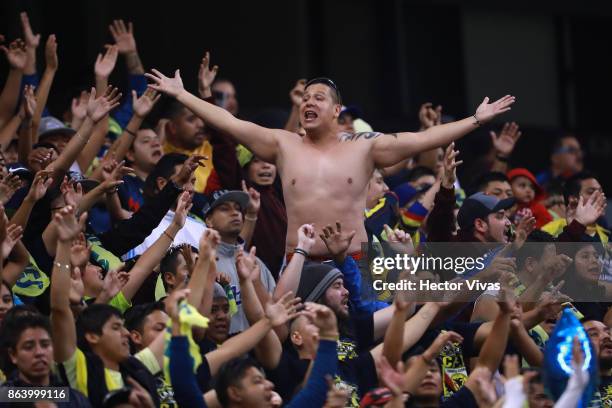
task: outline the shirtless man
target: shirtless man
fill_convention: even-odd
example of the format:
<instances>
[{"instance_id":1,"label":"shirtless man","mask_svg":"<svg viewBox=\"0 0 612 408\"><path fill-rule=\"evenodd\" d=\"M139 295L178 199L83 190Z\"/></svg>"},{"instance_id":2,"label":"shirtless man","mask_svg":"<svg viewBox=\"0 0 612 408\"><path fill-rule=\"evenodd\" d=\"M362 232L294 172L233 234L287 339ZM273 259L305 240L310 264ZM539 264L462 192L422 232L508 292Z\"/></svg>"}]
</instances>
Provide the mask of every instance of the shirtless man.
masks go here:
<instances>
[{"instance_id":1,"label":"shirtless man","mask_svg":"<svg viewBox=\"0 0 612 408\"><path fill-rule=\"evenodd\" d=\"M459 121L430 128L422 132L385 134L376 132L339 135L337 119L341 111L341 98L336 86L330 79L318 78L310 81L306 84L300 109L300 121L307 134L303 137L289 131L264 128L252 123L238 119L225 110L204 101L184 90L179 69L171 79L155 69L146 76L154 82L149 87L175 98L202 119L208 125L232 136L261 159L276 165L281 177L288 218L286 247L287 253L291 253L297 244L297 237L295 233L302 224L315 223L318 229L339 221L346 230L355 230L356 234L349 249L350 253L361 251L361 242L368 242L363 220L363 213L366 203L367 186L375 168L388 167L420 152L446 145L470 132L483 123L508 110L516 98L508 95L493 103L489 103L489 98L485 98L474 115ZM323 242L318 240L309 253L311 257L326 257L328 252Z\"/></svg>"}]
</instances>

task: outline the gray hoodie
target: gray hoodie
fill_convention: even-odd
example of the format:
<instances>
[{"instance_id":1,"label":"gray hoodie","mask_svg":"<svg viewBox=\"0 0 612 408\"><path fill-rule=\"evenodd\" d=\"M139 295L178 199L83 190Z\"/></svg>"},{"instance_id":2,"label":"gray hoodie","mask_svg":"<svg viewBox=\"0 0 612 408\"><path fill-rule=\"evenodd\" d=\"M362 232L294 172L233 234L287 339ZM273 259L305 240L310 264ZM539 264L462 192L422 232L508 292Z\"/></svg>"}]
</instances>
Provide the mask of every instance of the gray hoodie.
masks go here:
<instances>
[{"instance_id":1,"label":"gray hoodie","mask_svg":"<svg viewBox=\"0 0 612 408\"><path fill-rule=\"evenodd\" d=\"M241 293L239 283L239 279L235 263L235 258L238 248L243 246L242 241L235 245L222 242L218 245L217 252L217 270L230 276L231 285L238 308L238 312L231 318L230 335L245 330L250 327L243 310L241 298ZM257 257L257 261L261 269L260 279L269 293L274 291L276 284L270 271L264 263Z\"/></svg>"}]
</instances>

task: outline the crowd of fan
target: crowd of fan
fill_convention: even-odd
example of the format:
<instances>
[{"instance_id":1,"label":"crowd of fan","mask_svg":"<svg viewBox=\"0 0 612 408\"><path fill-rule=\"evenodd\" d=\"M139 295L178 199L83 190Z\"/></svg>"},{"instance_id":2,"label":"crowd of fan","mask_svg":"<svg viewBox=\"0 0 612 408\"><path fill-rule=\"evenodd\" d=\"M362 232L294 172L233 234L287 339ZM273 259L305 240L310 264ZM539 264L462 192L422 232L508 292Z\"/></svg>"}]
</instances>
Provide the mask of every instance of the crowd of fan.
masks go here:
<instances>
[{"instance_id":1,"label":"crowd of fan","mask_svg":"<svg viewBox=\"0 0 612 408\"><path fill-rule=\"evenodd\" d=\"M182 90L179 72L171 79L155 70L147 75L140 61L132 24L117 20L108 27L113 41L94 62L95 86L76 95L59 120L45 109L59 65L56 38L34 34L26 14L22 13L23 38L1 47L10 65L0 97L0 243L0 388L69 386L69 402L56 402L57 406L306 407L384 406L389 407L552 407L554 403L543 384L543 349L563 309L570 306L588 334L599 365L599 385L591 406L612 405L612 314L606 301L569 301L580 290L610 298L607 279L609 231L604 216L606 200L597 176L584 170L582 148L576 136L564 135L553 144L549 169L537 175L525 168L510 168L511 155L522 133L514 122L491 134L491 153L472 163L462 164L454 143L439 143L371 171L358 199L345 205L359 210L369 250L355 253L355 231L340 221L331 225L325 221L326 203L318 202L311 212L290 210L296 188L317 190L293 172L299 157L283 158L266 150L270 141L241 120L233 82L218 77L207 53L200 63L197 97ZM411 274L393 269L374 275L368 263L391 247L394 252L415 256L435 242L471 244L472 255L486 255L486 267L479 280L502 283L501 290L484 292L466 302L458 292L440 302L417 299L408 291L373 290L372 280L396 281ZM300 80L290 92L291 112L284 129L310 141L328 105L335 143L393 143L413 136L401 134L383 135L373 132L358 109L342 106L336 85L328 79ZM426 102L418 113L422 135L444 127L441 108ZM576 406L587 382L577 369L557 407ZM123 95L107 81L120 59L127 65L129 87ZM488 114L487 98L471 119L479 127ZM431 271L415 271L419 279L470 279L438 276ZM322 176L333 193L334 183L352 186L333 174ZM311 173L326 172L323 160L307 164ZM44 49L44 71L37 71L38 48ZM574 347L574 367L580 367L583 351ZM557 242L573 242L572 251L561 251ZM459 164L466 168L460 184L455 172ZM544 244L546 251L534 250L530 243Z\"/></svg>"}]
</instances>

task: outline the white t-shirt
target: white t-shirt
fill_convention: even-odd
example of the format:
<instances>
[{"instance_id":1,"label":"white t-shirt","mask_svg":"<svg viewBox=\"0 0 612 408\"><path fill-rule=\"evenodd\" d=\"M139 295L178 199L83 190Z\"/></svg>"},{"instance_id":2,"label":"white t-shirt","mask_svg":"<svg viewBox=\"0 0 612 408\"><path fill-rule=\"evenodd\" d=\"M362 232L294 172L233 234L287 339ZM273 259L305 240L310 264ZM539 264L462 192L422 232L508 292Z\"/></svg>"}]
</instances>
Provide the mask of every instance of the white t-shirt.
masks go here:
<instances>
[{"instance_id":1,"label":"white t-shirt","mask_svg":"<svg viewBox=\"0 0 612 408\"><path fill-rule=\"evenodd\" d=\"M198 248L200 239L206 228L205 224L201 221L189 215L186 218L185 224L181 230L176 235L172 244L174 246L186 243ZM141 244L127 252L122 258L124 261L130 259L145 252L163 233L170 225L174 217L174 211L169 210L160 223Z\"/></svg>"}]
</instances>

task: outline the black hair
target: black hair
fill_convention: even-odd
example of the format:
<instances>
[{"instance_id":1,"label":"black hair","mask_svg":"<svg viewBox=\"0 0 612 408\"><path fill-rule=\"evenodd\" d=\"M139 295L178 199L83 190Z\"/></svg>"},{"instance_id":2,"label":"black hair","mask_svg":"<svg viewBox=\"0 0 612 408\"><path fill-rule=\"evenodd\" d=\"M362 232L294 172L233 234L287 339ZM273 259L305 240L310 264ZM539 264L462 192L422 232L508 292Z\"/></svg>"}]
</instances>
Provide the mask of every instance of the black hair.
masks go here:
<instances>
[{"instance_id":1,"label":"black hair","mask_svg":"<svg viewBox=\"0 0 612 408\"><path fill-rule=\"evenodd\" d=\"M229 404L229 398L227 390L230 386L235 386L239 384L244 377L246 372L249 368L254 367L263 372L262 368L258 365L256 361L249 357L238 357L240 358L235 358L223 364L219 370L215 384L215 389L219 402L223 407L227 407Z\"/></svg>"},{"instance_id":2,"label":"black hair","mask_svg":"<svg viewBox=\"0 0 612 408\"><path fill-rule=\"evenodd\" d=\"M554 243L555 239L552 235L544 231L536 229L529 234L524 245L517 251L515 255L517 267L519 270L523 268L526 259L530 257L540 259L543 253L543 245L546 243Z\"/></svg>"},{"instance_id":3,"label":"black hair","mask_svg":"<svg viewBox=\"0 0 612 408\"><path fill-rule=\"evenodd\" d=\"M428 167L424 166L417 166L410 170L410 171L407 177L407 181L410 182L414 181L424 176L434 176L435 178L435 172Z\"/></svg>"},{"instance_id":4,"label":"black hair","mask_svg":"<svg viewBox=\"0 0 612 408\"><path fill-rule=\"evenodd\" d=\"M155 301L157 302L152 302L136 305L128 309L124 314L125 322L124 324L128 331L137 331L142 334L145 320L149 315L158 310L161 311L165 311L164 303L161 301ZM135 346L130 337L130 349L132 353L137 353L136 344Z\"/></svg>"},{"instance_id":5,"label":"black hair","mask_svg":"<svg viewBox=\"0 0 612 408\"><path fill-rule=\"evenodd\" d=\"M483 174L477 178L473 184L472 188L470 192L470 195L474 193L481 192L486 189L487 185L492 182L509 182L508 178L503 172L490 171Z\"/></svg>"},{"instance_id":6,"label":"black hair","mask_svg":"<svg viewBox=\"0 0 612 408\"><path fill-rule=\"evenodd\" d=\"M41 328L48 332L51 337L51 328L49 318L39 313L22 313L17 315L13 315L7 322L3 322L2 329L3 329L2 340L3 346L7 349L15 349L22 333L29 328Z\"/></svg>"},{"instance_id":7,"label":"black hair","mask_svg":"<svg viewBox=\"0 0 612 408\"><path fill-rule=\"evenodd\" d=\"M334 103L342 105L342 98L339 90L336 84L331 79L323 77L319 77L309 80L305 85L305 90L310 86L316 84L322 84L328 86L332 90L331 94L334 101Z\"/></svg>"},{"instance_id":8,"label":"black hair","mask_svg":"<svg viewBox=\"0 0 612 408\"><path fill-rule=\"evenodd\" d=\"M188 158L186 155L178 153L169 153L162 156L151 172L146 178L143 190L143 195L147 198L152 198L159 193L157 186L157 178L161 177L167 180L173 175L175 166L183 164Z\"/></svg>"},{"instance_id":9,"label":"black hair","mask_svg":"<svg viewBox=\"0 0 612 408\"><path fill-rule=\"evenodd\" d=\"M563 192L565 203L569 205L569 197L579 197L581 189L582 183L584 180L597 178L594 174L588 171L582 171L575 174L568 179L565 183Z\"/></svg>"},{"instance_id":10,"label":"black hair","mask_svg":"<svg viewBox=\"0 0 612 408\"><path fill-rule=\"evenodd\" d=\"M162 279L163 285L167 292L169 289L168 285L163 275L167 272L173 274L171 275L176 275L178 264L178 255L181 254L181 245L171 246L168 250L165 255L162 259L160 263L160 272Z\"/></svg>"},{"instance_id":11,"label":"black hair","mask_svg":"<svg viewBox=\"0 0 612 408\"><path fill-rule=\"evenodd\" d=\"M40 314L34 305L19 305L13 307L7 311L0 325L0 369L5 373L10 373L16 368L8 356L8 348L13 347L8 344L14 342L11 338L15 331L13 322L17 321L25 317L28 319L32 316ZM21 333L15 338L18 339Z\"/></svg>"},{"instance_id":12,"label":"black hair","mask_svg":"<svg viewBox=\"0 0 612 408\"><path fill-rule=\"evenodd\" d=\"M127 310L124 315L125 321L125 327L130 331L134 330L138 331L142 333L144 322L147 316L157 310L161 311L165 311L164 303L159 301L157 302L152 302L143 304L139 304L132 307Z\"/></svg>"},{"instance_id":13,"label":"black hair","mask_svg":"<svg viewBox=\"0 0 612 408\"><path fill-rule=\"evenodd\" d=\"M175 119L183 113L185 109L184 105L174 98L163 98L158 109L157 108L155 117L168 119L172 120Z\"/></svg>"},{"instance_id":14,"label":"black hair","mask_svg":"<svg viewBox=\"0 0 612 408\"><path fill-rule=\"evenodd\" d=\"M83 310L79 316L77 322L78 347L83 350L91 350L89 344L85 338L85 334L90 333L101 335L103 330L103 326L114 316L120 319L123 319L123 317L118 309L108 304L92 304Z\"/></svg>"}]
</instances>

